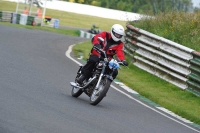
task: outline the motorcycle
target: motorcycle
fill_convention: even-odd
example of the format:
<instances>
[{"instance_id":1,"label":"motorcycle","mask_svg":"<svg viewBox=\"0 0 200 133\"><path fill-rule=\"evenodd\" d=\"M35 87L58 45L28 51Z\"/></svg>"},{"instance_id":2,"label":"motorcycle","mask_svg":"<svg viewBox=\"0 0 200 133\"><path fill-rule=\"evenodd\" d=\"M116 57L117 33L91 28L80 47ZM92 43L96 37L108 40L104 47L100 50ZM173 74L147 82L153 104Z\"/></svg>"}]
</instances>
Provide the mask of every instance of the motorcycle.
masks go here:
<instances>
[{"instance_id":1,"label":"motorcycle","mask_svg":"<svg viewBox=\"0 0 200 133\"><path fill-rule=\"evenodd\" d=\"M70 82L70 83L72 87L71 95L76 98L80 96L83 92L88 96L90 97L90 104L95 106L96 105L106 96L106 94L108 91L113 80L112 73L113 75L114 70L119 68L119 65L123 65L126 66L121 62L117 62L115 59L109 60L107 56L106 55L105 51L102 50L97 47L94 46L93 48L95 49L103 55L103 60L99 60L101 61L97 63L95 68L92 72L92 76L88 79L84 80L82 85L80 85L77 83L77 79L81 76L81 70L83 67L84 66L80 66L79 71L78 69L77 75L75 79L75 82ZM104 40L103 38L99 37L98 36L98 40L102 43Z\"/></svg>"}]
</instances>

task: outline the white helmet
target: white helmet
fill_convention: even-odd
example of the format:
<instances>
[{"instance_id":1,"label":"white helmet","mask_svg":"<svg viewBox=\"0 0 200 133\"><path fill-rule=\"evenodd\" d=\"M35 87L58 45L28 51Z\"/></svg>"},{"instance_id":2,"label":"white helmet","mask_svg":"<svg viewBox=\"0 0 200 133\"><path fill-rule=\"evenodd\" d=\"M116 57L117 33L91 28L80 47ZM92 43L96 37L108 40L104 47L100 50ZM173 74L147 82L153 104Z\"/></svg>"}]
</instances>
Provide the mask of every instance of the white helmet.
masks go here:
<instances>
[{"instance_id":1,"label":"white helmet","mask_svg":"<svg viewBox=\"0 0 200 133\"><path fill-rule=\"evenodd\" d=\"M114 41L116 41L116 42L121 40L124 35L124 28L119 24L114 24L111 28L111 36Z\"/></svg>"}]
</instances>

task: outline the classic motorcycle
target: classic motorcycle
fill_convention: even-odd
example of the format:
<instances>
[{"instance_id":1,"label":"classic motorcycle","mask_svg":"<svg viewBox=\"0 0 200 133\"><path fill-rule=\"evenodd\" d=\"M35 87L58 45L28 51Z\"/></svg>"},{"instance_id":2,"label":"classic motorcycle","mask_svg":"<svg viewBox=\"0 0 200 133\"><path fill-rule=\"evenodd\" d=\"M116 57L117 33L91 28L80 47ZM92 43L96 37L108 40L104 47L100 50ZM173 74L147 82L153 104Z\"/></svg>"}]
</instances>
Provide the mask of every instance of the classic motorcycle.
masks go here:
<instances>
[{"instance_id":1,"label":"classic motorcycle","mask_svg":"<svg viewBox=\"0 0 200 133\"><path fill-rule=\"evenodd\" d=\"M96 66L92 72L92 76L88 79L84 80L82 85L80 85L77 83L77 79L81 76L81 70L83 67L84 66L80 66L79 71L78 69L77 75L75 79L75 82L70 82L70 83L72 87L71 95L76 98L80 96L83 92L88 96L90 97L90 104L93 105L97 105L106 95L106 94L108 91L113 80L112 74L114 69L118 69L119 67L119 65L125 65L121 62L117 62L115 59L109 60L106 55L105 51L102 50L97 47L94 46L93 48L100 52L103 57L103 60L99 60L101 61L97 63ZM104 40L103 38L99 37L98 36L98 40L102 43Z\"/></svg>"}]
</instances>

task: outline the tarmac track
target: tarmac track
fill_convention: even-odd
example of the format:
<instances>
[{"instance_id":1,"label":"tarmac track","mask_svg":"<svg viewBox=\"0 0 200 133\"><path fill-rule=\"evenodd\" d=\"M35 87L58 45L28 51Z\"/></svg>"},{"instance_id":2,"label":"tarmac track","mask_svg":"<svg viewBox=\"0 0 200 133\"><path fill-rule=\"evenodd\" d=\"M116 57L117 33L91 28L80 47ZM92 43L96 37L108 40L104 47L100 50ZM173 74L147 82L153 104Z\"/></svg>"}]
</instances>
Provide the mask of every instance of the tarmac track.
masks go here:
<instances>
[{"instance_id":1,"label":"tarmac track","mask_svg":"<svg viewBox=\"0 0 200 133\"><path fill-rule=\"evenodd\" d=\"M111 87L106 97L98 106L93 106L89 104L89 98L84 94L77 98L73 98L71 95L71 87L69 82L74 80L77 70L80 67L74 62L65 56L65 53L70 45L78 43L87 40L82 38L69 36L42 31L11 27L0 25L0 98L0 133L80 133L78 132L85 133L195 133L199 132L197 129L189 128L182 124L167 118L162 115L126 96L112 88ZM122 88L118 87L119 90L123 91ZM114 83L113 85L117 87Z\"/></svg>"}]
</instances>

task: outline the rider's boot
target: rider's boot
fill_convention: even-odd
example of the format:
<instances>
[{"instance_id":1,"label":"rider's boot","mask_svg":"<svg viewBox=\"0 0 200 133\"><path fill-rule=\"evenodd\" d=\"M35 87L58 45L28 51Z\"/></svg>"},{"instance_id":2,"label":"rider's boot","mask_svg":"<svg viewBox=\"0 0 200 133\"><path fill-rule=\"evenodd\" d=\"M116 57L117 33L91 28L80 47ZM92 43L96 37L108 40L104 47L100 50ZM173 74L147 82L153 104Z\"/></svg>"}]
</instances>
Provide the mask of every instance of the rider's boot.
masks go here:
<instances>
[{"instance_id":1,"label":"rider's boot","mask_svg":"<svg viewBox=\"0 0 200 133\"><path fill-rule=\"evenodd\" d=\"M77 79L77 83L80 85L82 85L84 80L87 78L86 76L82 75Z\"/></svg>"}]
</instances>

